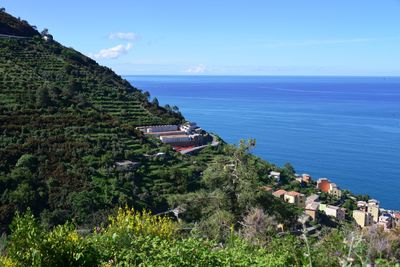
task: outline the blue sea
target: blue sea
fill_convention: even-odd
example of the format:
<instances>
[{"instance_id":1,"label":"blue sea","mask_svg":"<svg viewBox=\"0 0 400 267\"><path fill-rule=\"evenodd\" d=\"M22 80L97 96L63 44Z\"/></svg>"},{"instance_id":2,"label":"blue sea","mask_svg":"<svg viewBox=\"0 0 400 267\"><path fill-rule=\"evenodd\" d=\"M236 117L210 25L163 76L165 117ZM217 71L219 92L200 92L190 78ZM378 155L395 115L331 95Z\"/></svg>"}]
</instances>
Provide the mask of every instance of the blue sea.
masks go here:
<instances>
[{"instance_id":1,"label":"blue sea","mask_svg":"<svg viewBox=\"0 0 400 267\"><path fill-rule=\"evenodd\" d=\"M230 76L124 76L128 81L137 88L150 92L152 97L157 97L161 104L177 105L188 120L197 122L200 126L208 131L217 133L227 142L237 144L241 138L255 138L257 143L254 154L280 166L288 162L292 163L298 173L310 173L313 178L326 177L337 183L341 188L348 189L358 194L367 194L381 201L381 205L388 209L400 209L400 78L385 77L291 77Z\"/></svg>"}]
</instances>

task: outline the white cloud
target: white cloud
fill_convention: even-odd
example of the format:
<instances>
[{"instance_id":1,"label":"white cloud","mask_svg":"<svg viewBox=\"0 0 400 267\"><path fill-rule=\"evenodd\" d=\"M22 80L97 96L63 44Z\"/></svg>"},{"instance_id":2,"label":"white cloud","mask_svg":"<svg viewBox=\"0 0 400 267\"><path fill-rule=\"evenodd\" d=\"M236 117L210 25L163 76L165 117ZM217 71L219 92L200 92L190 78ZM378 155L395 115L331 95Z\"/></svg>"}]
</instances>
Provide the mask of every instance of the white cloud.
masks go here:
<instances>
[{"instance_id":1,"label":"white cloud","mask_svg":"<svg viewBox=\"0 0 400 267\"><path fill-rule=\"evenodd\" d=\"M134 46L130 43L123 45L121 44L114 47L100 50L99 52L93 55L94 58L99 59L115 59L119 57L124 54L127 54L128 52Z\"/></svg>"},{"instance_id":2,"label":"white cloud","mask_svg":"<svg viewBox=\"0 0 400 267\"><path fill-rule=\"evenodd\" d=\"M131 32L125 32L127 33L121 32L117 32L119 33L110 33L109 35L109 39L116 40L114 39L121 40L125 40L132 41L137 40L138 36L135 33Z\"/></svg>"},{"instance_id":3,"label":"white cloud","mask_svg":"<svg viewBox=\"0 0 400 267\"><path fill-rule=\"evenodd\" d=\"M207 69L204 64L199 64L199 65L191 67L185 70L185 72L189 73L193 73L197 74L204 73Z\"/></svg>"}]
</instances>

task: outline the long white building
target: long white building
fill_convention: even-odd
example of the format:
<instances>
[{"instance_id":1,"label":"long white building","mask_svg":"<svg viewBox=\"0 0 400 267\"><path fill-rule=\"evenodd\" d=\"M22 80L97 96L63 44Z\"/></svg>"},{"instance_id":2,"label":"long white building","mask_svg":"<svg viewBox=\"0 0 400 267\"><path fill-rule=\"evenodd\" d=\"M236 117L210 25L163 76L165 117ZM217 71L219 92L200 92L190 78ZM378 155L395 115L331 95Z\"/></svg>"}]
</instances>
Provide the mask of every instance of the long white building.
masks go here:
<instances>
[{"instance_id":1,"label":"long white building","mask_svg":"<svg viewBox=\"0 0 400 267\"><path fill-rule=\"evenodd\" d=\"M170 135L166 136L160 136L160 140L164 143L176 143L187 142L192 141L192 138L190 136L186 135Z\"/></svg>"},{"instance_id":2,"label":"long white building","mask_svg":"<svg viewBox=\"0 0 400 267\"><path fill-rule=\"evenodd\" d=\"M178 131L178 126L176 125L157 125L153 126L148 126L138 127L138 129L145 133L162 132L174 131Z\"/></svg>"}]
</instances>

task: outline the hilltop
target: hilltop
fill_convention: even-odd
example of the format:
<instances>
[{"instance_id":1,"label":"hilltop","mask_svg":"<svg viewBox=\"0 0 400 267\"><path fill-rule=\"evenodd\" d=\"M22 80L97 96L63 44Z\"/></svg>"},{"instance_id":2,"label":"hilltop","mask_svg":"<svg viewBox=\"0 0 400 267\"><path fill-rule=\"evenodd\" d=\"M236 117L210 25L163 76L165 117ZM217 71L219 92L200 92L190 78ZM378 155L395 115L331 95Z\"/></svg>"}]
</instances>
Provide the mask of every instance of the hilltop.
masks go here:
<instances>
[{"instance_id":1,"label":"hilltop","mask_svg":"<svg viewBox=\"0 0 400 267\"><path fill-rule=\"evenodd\" d=\"M40 35L38 31L27 22L27 21L16 18L7 13L3 11L0 11L0 33L6 35L10 35L26 37L31 37Z\"/></svg>"}]
</instances>

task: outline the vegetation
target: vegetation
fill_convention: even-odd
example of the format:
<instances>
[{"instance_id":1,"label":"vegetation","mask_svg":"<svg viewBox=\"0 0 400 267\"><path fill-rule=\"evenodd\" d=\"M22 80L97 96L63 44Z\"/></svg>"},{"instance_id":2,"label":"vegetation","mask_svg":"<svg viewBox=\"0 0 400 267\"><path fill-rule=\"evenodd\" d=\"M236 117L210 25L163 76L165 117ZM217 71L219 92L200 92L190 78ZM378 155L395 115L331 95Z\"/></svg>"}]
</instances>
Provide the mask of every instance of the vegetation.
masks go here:
<instances>
[{"instance_id":1,"label":"vegetation","mask_svg":"<svg viewBox=\"0 0 400 267\"><path fill-rule=\"evenodd\" d=\"M22 215L18 214L14 220L12 226L13 231L8 241L6 252L0 259L0 263L6 266L302 266L306 265L315 266L351 266L364 265L373 262L378 266L389 266L395 263L398 256L400 239L375 229L364 233L351 229L341 231L335 230L329 232L322 241L304 240L291 236L279 237L270 232L269 242L262 245L256 245L250 242L246 236L231 229L227 241L221 244L211 240L198 237L193 233L185 234L180 233L181 225L166 217L154 216L150 213L145 211L141 213L128 208L118 209L117 214L110 217L108 226L97 227L84 235L80 234L72 223L56 226L51 231L47 231L44 226L39 223L29 211Z\"/></svg>"},{"instance_id":2,"label":"vegetation","mask_svg":"<svg viewBox=\"0 0 400 267\"><path fill-rule=\"evenodd\" d=\"M157 97L150 101L150 94L133 87L115 73L76 51L40 35L36 28L0 10L0 33L27 38L0 38L0 222L3 234L0 240L0 266L259 266L339 266L362 265L373 263L383 266L394 264L400 256L400 240L398 234L385 233L378 229L361 232L349 225L329 222L335 229L324 227L319 236L309 237L298 229L305 226L298 222L299 209L280 200L264 190L265 186L315 194L314 184L306 185L294 181L295 169L289 164L279 168L251 154L255 140L243 141L238 146L228 145L223 142L217 147L208 147L192 157L173 152L171 147L160 143L157 139L145 138L135 127L142 125L182 123L184 119L176 106L160 107ZM115 163L123 160L139 162L140 166L133 170L116 170ZM272 170L281 172L282 184L278 185L268 175ZM355 206L354 200L348 198L343 205L351 209ZM338 200L322 194L321 198L333 203ZM278 232L278 225L283 228L285 232ZM49 36L47 28L41 34Z\"/></svg>"}]
</instances>

